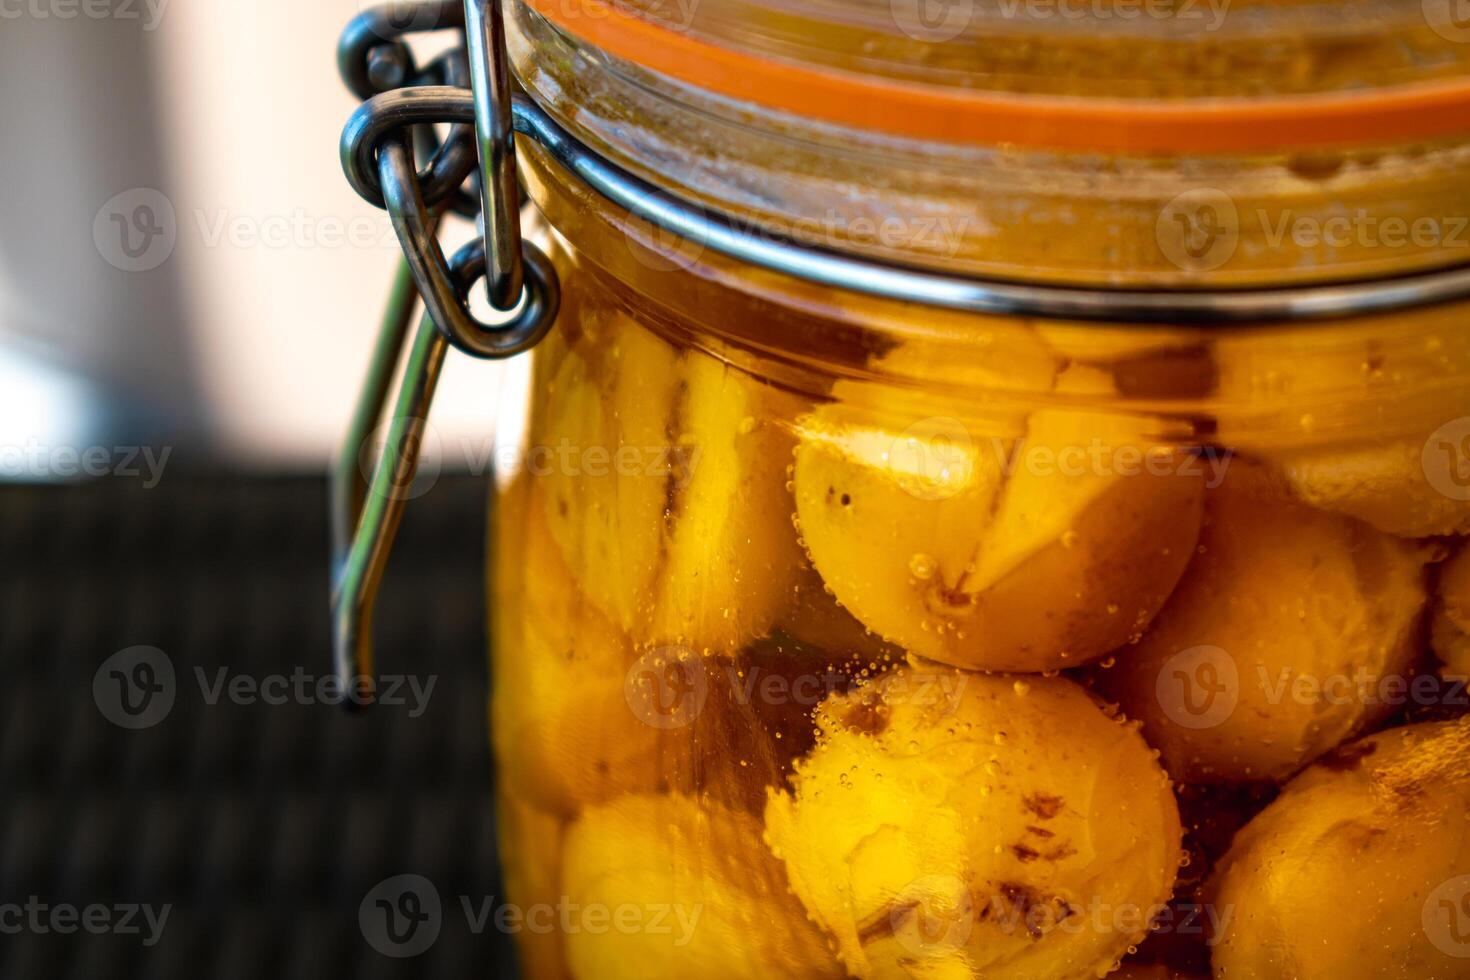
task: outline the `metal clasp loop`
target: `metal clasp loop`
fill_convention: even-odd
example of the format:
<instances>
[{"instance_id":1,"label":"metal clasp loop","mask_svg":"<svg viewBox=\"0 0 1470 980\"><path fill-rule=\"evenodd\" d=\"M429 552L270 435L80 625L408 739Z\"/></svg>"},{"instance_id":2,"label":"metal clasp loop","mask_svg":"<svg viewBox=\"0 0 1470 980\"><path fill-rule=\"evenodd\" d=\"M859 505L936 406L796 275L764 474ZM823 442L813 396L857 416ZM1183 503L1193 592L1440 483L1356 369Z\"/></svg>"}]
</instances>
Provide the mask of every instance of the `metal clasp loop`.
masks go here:
<instances>
[{"instance_id":1,"label":"metal clasp loop","mask_svg":"<svg viewBox=\"0 0 1470 980\"><path fill-rule=\"evenodd\" d=\"M466 33L472 89L474 96L484 222L485 251L488 263L486 286L490 305L499 310L511 309L521 297L523 281L519 207L512 111L512 92L504 23L500 0L464 0Z\"/></svg>"},{"instance_id":2,"label":"metal clasp loop","mask_svg":"<svg viewBox=\"0 0 1470 980\"><path fill-rule=\"evenodd\" d=\"M333 660L339 684L358 693L346 703L367 704L375 693L371 624L377 593L417 470L424 428L449 346L479 358L503 359L531 349L553 325L561 299L555 268L538 248L521 242L508 75L499 5L492 0L443 2L408 7L429 14L427 29L473 22L478 40L469 72L476 112L463 97L464 51L436 61L437 72L417 73L406 47L386 25L396 23L388 7L369 11L354 20L343 39L340 59L347 84L368 98L346 127L342 143L344 172L361 197L386 209L405 253L348 435L333 471ZM465 209L464 181L481 162L480 198L485 210L485 236L446 260L436 233L443 208ZM363 454L387 402L390 382L419 296L426 310L411 345L383 450L368 481L363 478ZM494 310L505 315L505 323L485 325L470 311L466 297L476 280L485 277ZM379 82L400 77L450 83L377 91ZM432 149L432 161L422 175L415 170L414 139ZM445 142L433 147L432 125L453 123Z\"/></svg>"},{"instance_id":3,"label":"metal clasp loop","mask_svg":"<svg viewBox=\"0 0 1470 980\"><path fill-rule=\"evenodd\" d=\"M533 244L524 243L526 268L532 273L525 281L525 297L505 324L493 327L480 322L468 308L464 286L452 275L430 223L430 216L415 180L411 155L401 136L389 136L379 148L380 177L388 212L428 313L445 339L459 350L478 358L501 360L531 349L548 331L559 306L559 285L549 260ZM477 274L489 275L494 258L484 242L480 244Z\"/></svg>"}]
</instances>

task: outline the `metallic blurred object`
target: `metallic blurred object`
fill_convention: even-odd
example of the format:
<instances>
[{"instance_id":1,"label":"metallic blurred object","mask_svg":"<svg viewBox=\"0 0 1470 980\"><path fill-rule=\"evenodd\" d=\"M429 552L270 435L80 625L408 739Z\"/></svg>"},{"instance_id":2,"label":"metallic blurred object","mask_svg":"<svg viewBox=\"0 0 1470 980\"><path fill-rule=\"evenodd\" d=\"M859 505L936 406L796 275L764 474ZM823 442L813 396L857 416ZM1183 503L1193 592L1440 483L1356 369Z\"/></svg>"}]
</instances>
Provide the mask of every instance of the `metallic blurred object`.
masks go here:
<instances>
[{"instance_id":1,"label":"metallic blurred object","mask_svg":"<svg viewBox=\"0 0 1470 980\"><path fill-rule=\"evenodd\" d=\"M374 687L371 623L375 598L418 464L424 427L449 345L478 358L501 359L530 350L553 325L559 306L559 285L549 260L535 246L521 242L508 78L500 11L491 0L464 0L468 16L458 19L445 2L367 10L349 25L339 50L339 67L350 88L369 99L352 118L343 137L344 167L360 196L388 212L405 255L379 335L365 385L333 474L333 629L335 674L343 688L361 692L347 704L368 703ZM399 38L408 31L460 26L467 20L477 27L470 76L475 88L486 89L481 112L447 118L441 101L445 93L457 94L463 51L445 57L440 75L415 72L412 54ZM464 202L464 184L478 157L486 219L484 237L446 260L436 234L440 209ZM384 447L369 484L361 479L362 454L386 404L390 378L403 344L417 296L427 309L411 346ZM482 324L467 306L470 287L485 277L493 310L506 316L500 325ZM415 169L414 146L432 147L431 161L422 174ZM436 146L423 136L444 121L452 124L445 140ZM373 94L373 89L405 78L422 85ZM409 12L408 28L394 15ZM447 80L449 87L425 84Z\"/></svg>"}]
</instances>

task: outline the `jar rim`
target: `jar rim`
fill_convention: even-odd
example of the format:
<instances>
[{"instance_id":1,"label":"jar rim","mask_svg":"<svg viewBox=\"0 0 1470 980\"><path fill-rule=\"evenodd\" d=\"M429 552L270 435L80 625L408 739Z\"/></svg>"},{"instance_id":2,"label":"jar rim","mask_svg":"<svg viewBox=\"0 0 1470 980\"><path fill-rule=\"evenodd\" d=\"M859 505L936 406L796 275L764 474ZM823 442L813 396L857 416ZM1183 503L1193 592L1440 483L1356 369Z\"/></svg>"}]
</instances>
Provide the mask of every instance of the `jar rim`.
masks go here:
<instances>
[{"instance_id":1,"label":"jar rim","mask_svg":"<svg viewBox=\"0 0 1470 980\"><path fill-rule=\"evenodd\" d=\"M1415 82L1370 89L1281 95L1169 99L1046 95L931 85L801 63L713 42L632 11L616 0L523 0L554 26L614 56L698 89L794 116L901 138L969 145L1006 145L1029 149L1149 154L1211 154L1323 149L1364 144L1444 139L1470 134L1470 76Z\"/></svg>"}]
</instances>

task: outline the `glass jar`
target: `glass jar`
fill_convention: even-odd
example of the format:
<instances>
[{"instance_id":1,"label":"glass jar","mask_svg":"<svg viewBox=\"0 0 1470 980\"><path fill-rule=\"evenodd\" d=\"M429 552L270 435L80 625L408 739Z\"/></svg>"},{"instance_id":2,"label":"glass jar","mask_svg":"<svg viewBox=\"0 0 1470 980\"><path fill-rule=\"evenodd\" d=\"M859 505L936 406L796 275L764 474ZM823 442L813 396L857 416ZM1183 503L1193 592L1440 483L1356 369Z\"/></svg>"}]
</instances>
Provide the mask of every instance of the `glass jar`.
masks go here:
<instances>
[{"instance_id":1,"label":"glass jar","mask_svg":"<svg viewBox=\"0 0 1470 980\"><path fill-rule=\"evenodd\" d=\"M511 427L494 503L492 708L502 846L527 977L1060 978L1098 976L1470 977L1470 742L1463 681L1470 658L1470 302L1446 302L1311 322L1131 323L961 312L845 291L724 256L609 205L528 140L520 164L564 291L558 324L531 356L523 427ZM735 220L742 232L913 268L1016 282L1176 290L1330 284L1449 268L1470 260L1470 126L1434 108L1464 102L1467 51L1431 5L1240 3L1211 31L1184 21L1185 6L1120 20L1125 1L1090 4L1071 20L1046 3L991 6L950 6L746 3L600 5L539 0L513 10L509 52L524 90L580 142L654 185ZM984 104L953 119L955 140L926 130L925 98ZM849 104L781 90L798 80L873 99ZM1034 111L1025 139L984 136Z\"/></svg>"}]
</instances>

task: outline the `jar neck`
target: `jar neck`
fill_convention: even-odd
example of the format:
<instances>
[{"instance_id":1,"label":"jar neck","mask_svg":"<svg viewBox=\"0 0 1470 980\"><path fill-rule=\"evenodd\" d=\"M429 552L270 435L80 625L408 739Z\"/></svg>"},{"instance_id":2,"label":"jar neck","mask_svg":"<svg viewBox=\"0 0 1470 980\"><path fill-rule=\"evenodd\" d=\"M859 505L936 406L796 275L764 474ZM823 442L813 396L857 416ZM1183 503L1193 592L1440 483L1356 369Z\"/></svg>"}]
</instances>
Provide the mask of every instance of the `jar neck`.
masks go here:
<instances>
[{"instance_id":1,"label":"jar neck","mask_svg":"<svg viewBox=\"0 0 1470 980\"><path fill-rule=\"evenodd\" d=\"M731 216L752 236L776 234L872 258L974 276L1021 281L1150 287L1257 286L1365 279L1470 263L1470 139L1411 146L1371 146L1318 153L1152 157L971 146L901 139L791 117L717 96L619 60L568 35L523 5L513 15L511 58L527 91L577 138L631 172L698 204Z\"/></svg>"}]
</instances>

